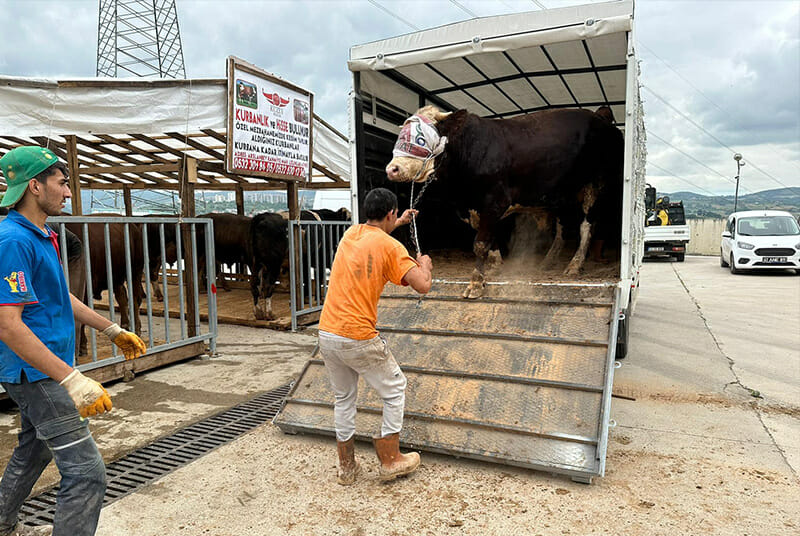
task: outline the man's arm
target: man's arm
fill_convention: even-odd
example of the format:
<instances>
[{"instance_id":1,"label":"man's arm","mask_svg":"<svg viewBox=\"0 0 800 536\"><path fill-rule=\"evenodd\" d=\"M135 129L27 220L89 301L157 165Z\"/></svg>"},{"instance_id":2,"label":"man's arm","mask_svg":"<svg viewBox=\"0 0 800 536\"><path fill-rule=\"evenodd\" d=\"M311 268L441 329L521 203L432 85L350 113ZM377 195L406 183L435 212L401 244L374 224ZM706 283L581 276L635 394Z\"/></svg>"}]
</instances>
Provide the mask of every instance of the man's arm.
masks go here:
<instances>
[{"instance_id":1,"label":"man's arm","mask_svg":"<svg viewBox=\"0 0 800 536\"><path fill-rule=\"evenodd\" d=\"M0 307L0 340L8 346L13 352L27 363L56 381L60 382L74 370L49 350L22 320L22 312L25 305L5 305Z\"/></svg>"},{"instance_id":2,"label":"man's arm","mask_svg":"<svg viewBox=\"0 0 800 536\"><path fill-rule=\"evenodd\" d=\"M87 325L99 331L103 331L112 325L111 321L97 313L91 309L75 296L70 293L71 303L74 317L79 323Z\"/></svg>"},{"instance_id":3,"label":"man's arm","mask_svg":"<svg viewBox=\"0 0 800 536\"><path fill-rule=\"evenodd\" d=\"M418 210L414 209L408 209L396 220L394 228L392 231L403 225L411 223L413 217L414 217L418 214Z\"/></svg>"},{"instance_id":4,"label":"man's arm","mask_svg":"<svg viewBox=\"0 0 800 536\"><path fill-rule=\"evenodd\" d=\"M413 288L417 292L421 294L426 294L430 291L432 280L432 262L429 256L425 255L418 255L417 259L419 266L410 269L403 278L403 281Z\"/></svg>"}]
</instances>

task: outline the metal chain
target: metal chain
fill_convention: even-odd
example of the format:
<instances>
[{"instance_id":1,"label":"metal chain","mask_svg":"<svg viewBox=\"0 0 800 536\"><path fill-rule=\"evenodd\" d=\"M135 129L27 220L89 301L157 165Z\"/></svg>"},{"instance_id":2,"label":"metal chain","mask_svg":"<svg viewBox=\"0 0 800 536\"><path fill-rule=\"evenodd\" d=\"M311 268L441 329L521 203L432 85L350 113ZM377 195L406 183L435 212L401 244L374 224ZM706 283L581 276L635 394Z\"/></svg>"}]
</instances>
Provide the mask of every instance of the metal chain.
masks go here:
<instances>
[{"instance_id":1,"label":"metal chain","mask_svg":"<svg viewBox=\"0 0 800 536\"><path fill-rule=\"evenodd\" d=\"M434 155L431 155L425 159L419 171L411 182L410 203L410 208L414 209L428 186L435 178L433 172L429 175L416 198L414 196L414 186L416 182L416 178L423 172L428 161L432 159ZM419 243L418 232L416 224L416 219L415 215L412 215L411 225L412 231L412 238L417 255L421 255L421 249Z\"/></svg>"}]
</instances>

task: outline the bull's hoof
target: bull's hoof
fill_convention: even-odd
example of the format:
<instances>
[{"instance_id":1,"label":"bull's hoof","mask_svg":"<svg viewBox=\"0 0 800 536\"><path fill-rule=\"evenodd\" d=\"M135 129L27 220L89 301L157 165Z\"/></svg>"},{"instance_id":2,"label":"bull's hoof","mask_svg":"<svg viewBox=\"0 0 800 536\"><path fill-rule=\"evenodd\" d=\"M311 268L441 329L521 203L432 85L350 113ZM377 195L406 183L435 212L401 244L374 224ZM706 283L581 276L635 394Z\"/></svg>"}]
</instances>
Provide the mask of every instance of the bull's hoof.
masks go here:
<instances>
[{"instance_id":1,"label":"bull's hoof","mask_svg":"<svg viewBox=\"0 0 800 536\"><path fill-rule=\"evenodd\" d=\"M475 299L479 298L483 296L485 286L482 284L470 283L468 287L464 290L463 297L466 299Z\"/></svg>"},{"instance_id":2,"label":"bull's hoof","mask_svg":"<svg viewBox=\"0 0 800 536\"><path fill-rule=\"evenodd\" d=\"M254 309L254 315L257 320L267 320L266 316L267 316L264 312L259 309L255 308L257 309Z\"/></svg>"},{"instance_id":3,"label":"bull's hoof","mask_svg":"<svg viewBox=\"0 0 800 536\"><path fill-rule=\"evenodd\" d=\"M564 275L571 277L576 277L580 274L582 266L581 264L571 262L568 266L564 272Z\"/></svg>"}]
</instances>

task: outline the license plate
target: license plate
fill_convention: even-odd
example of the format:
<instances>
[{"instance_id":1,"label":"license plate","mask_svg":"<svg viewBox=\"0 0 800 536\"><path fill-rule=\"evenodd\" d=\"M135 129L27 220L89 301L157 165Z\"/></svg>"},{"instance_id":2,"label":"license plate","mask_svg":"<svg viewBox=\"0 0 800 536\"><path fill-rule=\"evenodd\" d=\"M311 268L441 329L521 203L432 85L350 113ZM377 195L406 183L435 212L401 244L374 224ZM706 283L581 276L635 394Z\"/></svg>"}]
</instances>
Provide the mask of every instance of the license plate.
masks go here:
<instances>
[{"instance_id":1,"label":"license plate","mask_svg":"<svg viewBox=\"0 0 800 536\"><path fill-rule=\"evenodd\" d=\"M787 261L787 257L764 257L761 262L768 263L786 263Z\"/></svg>"},{"instance_id":2,"label":"license plate","mask_svg":"<svg viewBox=\"0 0 800 536\"><path fill-rule=\"evenodd\" d=\"M660 251L664 251L664 247L650 247L649 246L648 251L652 251L656 252Z\"/></svg>"}]
</instances>

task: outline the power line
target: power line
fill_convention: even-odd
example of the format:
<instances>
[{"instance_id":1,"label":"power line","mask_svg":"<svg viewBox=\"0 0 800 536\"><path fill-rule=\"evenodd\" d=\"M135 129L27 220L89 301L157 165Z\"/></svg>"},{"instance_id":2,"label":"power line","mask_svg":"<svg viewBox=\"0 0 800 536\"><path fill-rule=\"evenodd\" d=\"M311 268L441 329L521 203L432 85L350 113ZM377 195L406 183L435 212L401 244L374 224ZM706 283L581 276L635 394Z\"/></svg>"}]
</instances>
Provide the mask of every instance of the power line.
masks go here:
<instances>
[{"instance_id":1,"label":"power line","mask_svg":"<svg viewBox=\"0 0 800 536\"><path fill-rule=\"evenodd\" d=\"M546 6L537 0L532 0L533 3L537 5L540 9L545 10L547 9Z\"/></svg>"},{"instance_id":2,"label":"power line","mask_svg":"<svg viewBox=\"0 0 800 536\"><path fill-rule=\"evenodd\" d=\"M652 162L648 162L646 165L655 167L670 176L674 178L682 181L702 191L706 192L715 197L722 197L721 195L713 193L708 190L697 185L686 179L675 174Z\"/></svg>"},{"instance_id":3,"label":"power line","mask_svg":"<svg viewBox=\"0 0 800 536\"><path fill-rule=\"evenodd\" d=\"M719 144L730 151L734 154L737 152L690 118L685 114L676 108L666 100L646 85L642 84L641 87L645 89L671 109L683 118L717 142ZM752 167L782 186L789 189L789 186L765 171L752 162L748 157L747 161Z\"/></svg>"},{"instance_id":4,"label":"power line","mask_svg":"<svg viewBox=\"0 0 800 536\"><path fill-rule=\"evenodd\" d=\"M468 14L474 18L475 18L479 17L475 13L468 9L464 6L455 0L450 0L451 3L455 5Z\"/></svg>"},{"instance_id":5,"label":"power line","mask_svg":"<svg viewBox=\"0 0 800 536\"><path fill-rule=\"evenodd\" d=\"M420 31L420 28L408 21L397 15L380 4L374 0L366 0L370 3L392 17L404 23L409 26L415 30Z\"/></svg>"},{"instance_id":6,"label":"power line","mask_svg":"<svg viewBox=\"0 0 800 536\"><path fill-rule=\"evenodd\" d=\"M724 179L735 183L735 179L727 176L715 170L687 153L676 147L653 132L650 129L647 133L648 137L652 136L659 140L673 149L678 152L717 175ZM745 187L740 186L744 191Z\"/></svg>"},{"instance_id":7,"label":"power line","mask_svg":"<svg viewBox=\"0 0 800 536\"><path fill-rule=\"evenodd\" d=\"M685 77L673 67L665 60L657 55L654 51L639 40L639 45L640 45L662 63L676 75L688 85L703 97L711 104L726 115L733 116L734 114L718 105L714 100L709 97L702 91L693 84L690 80ZM796 163L790 162L793 166L800 168Z\"/></svg>"}]
</instances>

